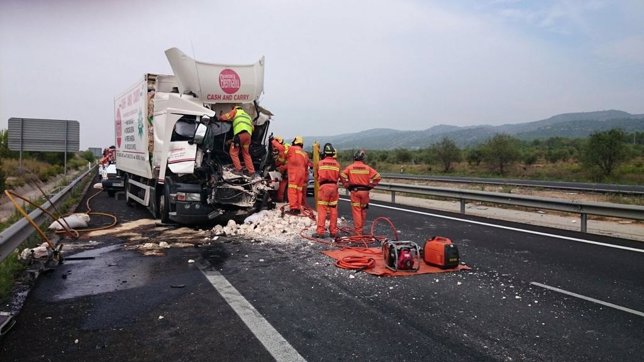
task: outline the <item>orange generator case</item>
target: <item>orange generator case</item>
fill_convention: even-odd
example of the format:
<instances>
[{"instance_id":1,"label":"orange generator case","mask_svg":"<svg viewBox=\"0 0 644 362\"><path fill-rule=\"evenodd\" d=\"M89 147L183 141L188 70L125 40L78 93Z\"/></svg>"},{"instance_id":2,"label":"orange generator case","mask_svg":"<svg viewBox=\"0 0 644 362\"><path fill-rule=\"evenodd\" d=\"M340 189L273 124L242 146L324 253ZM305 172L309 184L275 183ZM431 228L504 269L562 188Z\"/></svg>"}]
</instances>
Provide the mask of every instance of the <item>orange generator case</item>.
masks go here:
<instances>
[{"instance_id":1,"label":"orange generator case","mask_svg":"<svg viewBox=\"0 0 644 362\"><path fill-rule=\"evenodd\" d=\"M454 268L459 265L459 255L458 248L447 237L437 236L430 239L426 240L423 250L423 259L427 264L439 267L443 269Z\"/></svg>"}]
</instances>

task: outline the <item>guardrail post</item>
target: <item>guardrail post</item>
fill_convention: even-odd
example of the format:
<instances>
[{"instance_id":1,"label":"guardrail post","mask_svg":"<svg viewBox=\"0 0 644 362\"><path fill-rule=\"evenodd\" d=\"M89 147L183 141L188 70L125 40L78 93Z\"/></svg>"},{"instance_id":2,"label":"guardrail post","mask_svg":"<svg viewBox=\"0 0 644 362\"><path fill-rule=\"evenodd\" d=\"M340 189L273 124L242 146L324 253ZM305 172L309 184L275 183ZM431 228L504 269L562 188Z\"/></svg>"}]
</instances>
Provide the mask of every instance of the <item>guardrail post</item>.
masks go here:
<instances>
[{"instance_id":1,"label":"guardrail post","mask_svg":"<svg viewBox=\"0 0 644 362\"><path fill-rule=\"evenodd\" d=\"M461 214L465 214L465 212L466 200L464 199L460 199L460 212Z\"/></svg>"},{"instance_id":2,"label":"guardrail post","mask_svg":"<svg viewBox=\"0 0 644 362\"><path fill-rule=\"evenodd\" d=\"M392 191L391 194L391 203L395 203L395 191Z\"/></svg>"},{"instance_id":3,"label":"guardrail post","mask_svg":"<svg viewBox=\"0 0 644 362\"><path fill-rule=\"evenodd\" d=\"M587 223L588 217L586 213L581 213L581 232L587 233Z\"/></svg>"}]
</instances>

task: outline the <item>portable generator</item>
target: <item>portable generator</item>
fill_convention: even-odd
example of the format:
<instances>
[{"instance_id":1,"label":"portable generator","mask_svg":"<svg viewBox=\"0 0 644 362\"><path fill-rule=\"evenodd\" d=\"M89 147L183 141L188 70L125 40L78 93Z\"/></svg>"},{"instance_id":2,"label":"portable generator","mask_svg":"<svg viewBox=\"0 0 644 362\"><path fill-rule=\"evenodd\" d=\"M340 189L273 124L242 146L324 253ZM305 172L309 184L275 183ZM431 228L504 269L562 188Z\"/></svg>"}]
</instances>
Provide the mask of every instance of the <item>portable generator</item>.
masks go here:
<instances>
[{"instance_id":1,"label":"portable generator","mask_svg":"<svg viewBox=\"0 0 644 362\"><path fill-rule=\"evenodd\" d=\"M423 249L423 259L427 264L439 267L439 268L443 269L456 268L459 264L459 254L458 249L448 237L436 236L426 240Z\"/></svg>"},{"instance_id":2,"label":"portable generator","mask_svg":"<svg viewBox=\"0 0 644 362\"><path fill-rule=\"evenodd\" d=\"M382 250L386 267L392 271L396 271L400 270L416 272L420 267L420 255L421 255L419 246L415 242L409 241L395 241L385 240L382 244Z\"/></svg>"}]
</instances>

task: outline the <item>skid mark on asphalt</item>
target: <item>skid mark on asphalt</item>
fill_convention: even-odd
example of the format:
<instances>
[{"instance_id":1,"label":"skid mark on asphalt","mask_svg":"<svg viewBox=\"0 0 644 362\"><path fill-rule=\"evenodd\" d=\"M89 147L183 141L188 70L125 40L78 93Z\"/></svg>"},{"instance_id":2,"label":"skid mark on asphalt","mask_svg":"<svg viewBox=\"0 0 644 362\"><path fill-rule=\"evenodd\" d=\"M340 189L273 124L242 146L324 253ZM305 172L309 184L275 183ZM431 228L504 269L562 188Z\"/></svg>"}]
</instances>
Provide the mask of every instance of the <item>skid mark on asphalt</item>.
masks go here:
<instances>
[{"instance_id":1,"label":"skid mark on asphalt","mask_svg":"<svg viewBox=\"0 0 644 362\"><path fill-rule=\"evenodd\" d=\"M278 361L306 361L281 335L234 287L221 273L213 270L208 270L202 265L200 269L207 279L236 313L272 356Z\"/></svg>"}]
</instances>

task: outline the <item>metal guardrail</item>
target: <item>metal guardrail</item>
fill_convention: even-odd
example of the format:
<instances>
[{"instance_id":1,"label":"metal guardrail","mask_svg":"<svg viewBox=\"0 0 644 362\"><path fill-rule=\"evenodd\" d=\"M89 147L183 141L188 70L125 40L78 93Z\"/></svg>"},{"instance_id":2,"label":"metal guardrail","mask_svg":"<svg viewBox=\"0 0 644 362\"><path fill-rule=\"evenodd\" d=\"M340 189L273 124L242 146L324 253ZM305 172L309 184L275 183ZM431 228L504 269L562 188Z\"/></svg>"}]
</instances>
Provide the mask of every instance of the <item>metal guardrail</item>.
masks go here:
<instances>
[{"instance_id":1,"label":"metal guardrail","mask_svg":"<svg viewBox=\"0 0 644 362\"><path fill-rule=\"evenodd\" d=\"M644 195L644 186L634 185L607 184L595 183L583 183L556 181L528 180L516 179L485 178L475 177L444 176L426 175L417 175L390 173L381 173L383 178L405 180L447 182L495 185L499 185L521 187L537 187L541 188L562 190L620 194L625 195Z\"/></svg>"},{"instance_id":2,"label":"metal guardrail","mask_svg":"<svg viewBox=\"0 0 644 362\"><path fill-rule=\"evenodd\" d=\"M460 213L465 214L466 201L476 201L552 210L581 214L581 232L587 232L587 225L588 215L595 215L638 220L644 220L644 206L604 203L582 202L502 193L485 192L481 191L448 189L414 185L387 183L381 183L374 189L391 193L391 202L395 203L396 192L403 193L456 199L460 201Z\"/></svg>"},{"instance_id":3,"label":"metal guardrail","mask_svg":"<svg viewBox=\"0 0 644 362\"><path fill-rule=\"evenodd\" d=\"M32 235L35 231L29 223L24 217L0 233L0 263L8 256L24 241ZM51 202L47 202L40 206L49 211L52 207L52 203L57 207L65 202L69 197L73 191L81 187L85 178L89 177L93 178L96 174L96 166L94 166L74 180L62 190L54 196L50 198ZM29 213L29 217L37 223L35 224L40 224L46 220L49 216L37 208Z\"/></svg>"}]
</instances>

